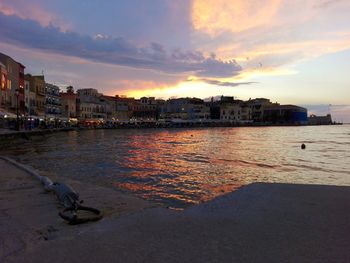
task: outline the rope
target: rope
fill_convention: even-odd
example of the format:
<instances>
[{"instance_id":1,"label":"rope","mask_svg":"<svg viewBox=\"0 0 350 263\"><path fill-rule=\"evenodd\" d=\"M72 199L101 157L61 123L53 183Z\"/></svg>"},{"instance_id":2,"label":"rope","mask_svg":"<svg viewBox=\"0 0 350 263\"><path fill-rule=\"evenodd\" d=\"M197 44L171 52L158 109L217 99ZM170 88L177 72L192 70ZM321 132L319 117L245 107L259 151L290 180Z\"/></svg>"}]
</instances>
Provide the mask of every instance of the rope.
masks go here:
<instances>
[{"instance_id":1,"label":"rope","mask_svg":"<svg viewBox=\"0 0 350 263\"><path fill-rule=\"evenodd\" d=\"M61 205L65 207L62 211L59 212L59 216L65 220L72 225L80 224L99 220L103 217L101 212L97 209L90 207L86 207L79 204L83 202L83 200L79 200L79 194L72 189L69 185L63 183L53 182L52 183L51 179L45 176L41 176L33 169L17 162L11 158L0 156L0 159L4 160L10 163L16 167L22 170L31 175L40 181L44 187L44 190L54 192L58 199ZM77 212L80 210L88 211L95 215L89 217L79 218Z\"/></svg>"}]
</instances>

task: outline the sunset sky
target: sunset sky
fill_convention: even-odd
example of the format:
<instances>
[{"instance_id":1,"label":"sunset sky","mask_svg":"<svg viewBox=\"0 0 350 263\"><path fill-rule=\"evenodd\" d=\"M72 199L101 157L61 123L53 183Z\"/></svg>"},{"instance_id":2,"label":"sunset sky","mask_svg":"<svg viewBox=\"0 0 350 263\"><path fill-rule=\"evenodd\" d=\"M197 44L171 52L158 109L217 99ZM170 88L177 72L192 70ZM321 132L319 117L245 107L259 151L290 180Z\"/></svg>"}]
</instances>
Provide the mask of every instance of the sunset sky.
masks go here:
<instances>
[{"instance_id":1,"label":"sunset sky","mask_svg":"<svg viewBox=\"0 0 350 263\"><path fill-rule=\"evenodd\" d=\"M89 0L62 0L58 1L36 0L0 0L0 52L8 54L25 65L27 73L40 74L43 70L47 81L63 87L71 84L76 88L95 88L108 95L153 96L160 98L179 97L195 97L206 98L218 95L230 95L242 99L266 97L273 101L307 106L310 113L326 114L330 111L337 121L350 122L350 0L157 0Z\"/></svg>"}]
</instances>

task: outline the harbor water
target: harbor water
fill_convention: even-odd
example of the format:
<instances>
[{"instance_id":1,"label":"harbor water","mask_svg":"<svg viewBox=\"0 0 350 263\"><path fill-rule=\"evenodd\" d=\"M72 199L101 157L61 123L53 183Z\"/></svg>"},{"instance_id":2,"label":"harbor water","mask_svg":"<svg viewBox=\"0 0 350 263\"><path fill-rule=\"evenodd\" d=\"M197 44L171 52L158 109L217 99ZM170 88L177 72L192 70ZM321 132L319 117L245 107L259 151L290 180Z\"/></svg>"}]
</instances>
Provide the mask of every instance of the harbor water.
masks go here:
<instances>
[{"instance_id":1,"label":"harbor water","mask_svg":"<svg viewBox=\"0 0 350 263\"><path fill-rule=\"evenodd\" d=\"M12 157L23 163L30 165L44 175L53 175L63 180L71 178L134 193L140 197L176 208L182 208L192 204L203 202L232 191L253 182L272 182L350 186L350 125L336 126L265 127L171 129L135 129L113 130L90 130L65 132L35 137L27 141L0 149L0 154ZM306 149L301 149L302 142L306 145Z\"/></svg>"}]
</instances>

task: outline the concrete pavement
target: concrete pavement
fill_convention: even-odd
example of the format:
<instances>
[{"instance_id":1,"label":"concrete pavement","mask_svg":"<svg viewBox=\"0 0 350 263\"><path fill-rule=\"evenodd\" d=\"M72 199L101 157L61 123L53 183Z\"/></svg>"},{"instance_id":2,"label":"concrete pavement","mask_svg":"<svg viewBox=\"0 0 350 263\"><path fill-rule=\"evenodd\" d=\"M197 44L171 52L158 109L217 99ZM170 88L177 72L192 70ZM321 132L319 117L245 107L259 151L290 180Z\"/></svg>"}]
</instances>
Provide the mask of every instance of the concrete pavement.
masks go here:
<instances>
[{"instance_id":1,"label":"concrete pavement","mask_svg":"<svg viewBox=\"0 0 350 263\"><path fill-rule=\"evenodd\" d=\"M119 213L114 209L118 202L100 194L99 201L95 202L103 210L110 206L110 214L100 222L77 226L67 226L57 217L55 204L51 203L53 198L39 192L40 185L15 187L18 181L13 181L9 186L3 179L0 183L0 220L1 234L5 232L6 240L1 235L0 239L2 246L2 262L154 262L309 262L350 262L350 187L282 184L265 184L259 183L246 186L234 192L211 201L182 211L175 211L160 207L155 208L145 204L139 203L127 213ZM96 194L105 190L99 187L96 191L93 186L84 192L87 196L91 190ZM18 173L14 178L22 180ZM25 198L30 193L31 199ZM7 203L7 208L2 207Z\"/></svg>"}]
</instances>

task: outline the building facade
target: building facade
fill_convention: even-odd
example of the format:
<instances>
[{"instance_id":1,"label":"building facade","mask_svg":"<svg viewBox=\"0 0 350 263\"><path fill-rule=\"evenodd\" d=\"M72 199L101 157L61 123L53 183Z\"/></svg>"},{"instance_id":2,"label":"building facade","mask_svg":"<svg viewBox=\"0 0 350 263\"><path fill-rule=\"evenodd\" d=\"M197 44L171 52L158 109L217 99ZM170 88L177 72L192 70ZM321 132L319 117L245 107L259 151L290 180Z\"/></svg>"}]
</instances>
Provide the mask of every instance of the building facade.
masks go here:
<instances>
[{"instance_id":1,"label":"building facade","mask_svg":"<svg viewBox=\"0 0 350 263\"><path fill-rule=\"evenodd\" d=\"M252 109L247 103L243 101L240 105L241 105L241 122L248 123L252 122L253 121L252 118Z\"/></svg>"},{"instance_id":2,"label":"building facade","mask_svg":"<svg viewBox=\"0 0 350 263\"><path fill-rule=\"evenodd\" d=\"M24 86L24 71L25 67L20 63L16 61L7 55L0 52L0 63L2 64L2 68L6 69L6 88L7 86L6 94L2 97L6 97L6 101L3 107L5 107L5 110L16 112L18 108L19 114L25 114Z\"/></svg>"},{"instance_id":3,"label":"building facade","mask_svg":"<svg viewBox=\"0 0 350 263\"><path fill-rule=\"evenodd\" d=\"M271 103L269 99L263 98L257 98L255 99L249 99L249 100L245 102L248 108L249 106L250 108L251 120L254 122L263 122L264 120L264 112L265 108L270 106L274 104L272 103Z\"/></svg>"},{"instance_id":4,"label":"building facade","mask_svg":"<svg viewBox=\"0 0 350 263\"><path fill-rule=\"evenodd\" d=\"M178 99L172 99L168 100L162 104L159 111L160 119L167 121L187 121L198 122L210 119L210 108L202 99L194 98L180 98Z\"/></svg>"},{"instance_id":5,"label":"building facade","mask_svg":"<svg viewBox=\"0 0 350 263\"><path fill-rule=\"evenodd\" d=\"M21 114L25 114L25 93L24 89L25 83L25 78L24 71L25 67L20 63L18 63L19 75L19 96L17 100L18 100L20 112ZM15 97L17 96L16 94ZM16 103L17 105L17 102Z\"/></svg>"},{"instance_id":6,"label":"building facade","mask_svg":"<svg viewBox=\"0 0 350 263\"><path fill-rule=\"evenodd\" d=\"M116 97L115 95L115 101L116 111L115 120L120 123L126 123L130 122L131 119L133 114L133 111L132 111L135 99L117 95Z\"/></svg>"},{"instance_id":7,"label":"building facade","mask_svg":"<svg viewBox=\"0 0 350 263\"><path fill-rule=\"evenodd\" d=\"M25 93L25 109L26 115L28 115L32 116L36 115L36 96L35 92L31 91L30 85L30 81L26 79L25 82L25 89L24 87Z\"/></svg>"},{"instance_id":8,"label":"building facade","mask_svg":"<svg viewBox=\"0 0 350 263\"><path fill-rule=\"evenodd\" d=\"M70 92L64 92L60 93L61 112L61 116L68 119L73 118L77 118L77 94L72 91Z\"/></svg>"},{"instance_id":9,"label":"building facade","mask_svg":"<svg viewBox=\"0 0 350 263\"><path fill-rule=\"evenodd\" d=\"M220 110L220 120L224 121L237 123L241 121L241 108L240 104L236 103L225 103L221 105Z\"/></svg>"},{"instance_id":10,"label":"building facade","mask_svg":"<svg viewBox=\"0 0 350 263\"><path fill-rule=\"evenodd\" d=\"M157 102L155 98L156 97L143 97L138 100L134 100L132 104L132 118L134 121L143 122L155 122L157 119L158 115Z\"/></svg>"},{"instance_id":11,"label":"building facade","mask_svg":"<svg viewBox=\"0 0 350 263\"><path fill-rule=\"evenodd\" d=\"M46 99L45 94L45 81L44 76L41 75L37 76L33 76L29 74L25 74L25 80L30 83L29 84L29 88L30 100L34 101L33 102L33 106L30 102L30 115L36 115L40 117L45 118L46 115L45 108ZM34 96L30 94L35 94Z\"/></svg>"},{"instance_id":12,"label":"building facade","mask_svg":"<svg viewBox=\"0 0 350 263\"><path fill-rule=\"evenodd\" d=\"M326 116L317 116L313 114L309 116L308 120L308 124L311 125L329 125L333 123L332 119L331 114L327 114Z\"/></svg>"},{"instance_id":13,"label":"building facade","mask_svg":"<svg viewBox=\"0 0 350 263\"><path fill-rule=\"evenodd\" d=\"M235 97L226 96L222 96L220 101L218 103L220 106L220 119L221 121L226 122L237 123L241 121L241 101L237 101L233 98Z\"/></svg>"},{"instance_id":14,"label":"building facade","mask_svg":"<svg viewBox=\"0 0 350 263\"><path fill-rule=\"evenodd\" d=\"M300 125L304 125L308 123L307 113L307 109L298 106L292 105L273 105L266 107L264 110L264 122L270 124L279 124Z\"/></svg>"},{"instance_id":15,"label":"building facade","mask_svg":"<svg viewBox=\"0 0 350 263\"><path fill-rule=\"evenodd\" d=\"M91 121L92 122L98 121L102 121L107 119L106 108L106 104L101 94L95 89L79 89L77 92L78 97L77 102L78 116L79 120Z\"/></svg>"},{"instance_id":16,"label":"building facade","mask_svg":"<svg viewBox=\"0 0 350 263\"><path fill-rule=\"evenodd\" d=\"M101 95L100 102L105 105L106 116L106 120L110 122L115 122L116 120L116 98L112 96Z\"/></svg>"},{"instance_id":17,"label":"building facade","mask_svg":"<svg viewBox=\"0 0 350 263\"><path fill-rule=\"evenodd\" d=\"M52 118L56 118L60 116L61 112L60 92L60 90L58 86L52 84L46 83L45 86L45 108L46 116Z\"/></svg>"},{"instance_id":18,"label":"building facade","mask_svg":"<svg viewBox=\"0 0 350 263\"><path fill-rule=\"evenodd\" d=\"M7 85L7 79L8 79L6 66L2 63L0 63L0 108L4 109L5 110L11 107L11 90Z\"/></svg>"}]
</instances>

